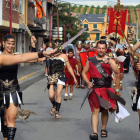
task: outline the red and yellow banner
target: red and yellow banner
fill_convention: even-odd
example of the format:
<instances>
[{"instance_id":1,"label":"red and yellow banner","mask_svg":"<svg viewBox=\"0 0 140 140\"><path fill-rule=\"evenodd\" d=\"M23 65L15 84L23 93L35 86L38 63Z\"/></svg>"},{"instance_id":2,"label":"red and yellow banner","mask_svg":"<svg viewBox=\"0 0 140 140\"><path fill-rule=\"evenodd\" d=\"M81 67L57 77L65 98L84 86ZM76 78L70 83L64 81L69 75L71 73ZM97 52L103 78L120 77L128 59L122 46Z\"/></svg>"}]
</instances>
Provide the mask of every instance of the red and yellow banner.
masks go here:
<instances>
[{"instance_id":1,"label":"red and yellow banner","mask_svg":"<svg viewBox=\"0 0 140 140\"><path fill-rule=\"evenodd\" d=\"M116 34L116 27L117 29L117 33L122 36L123 38L123 35L120 29L120 27L123 31L124 33L125 29L126 21L127 13L127 9L118 11L116 10L113 11L113 8L111 8L110 13L110 17L108 30L108 34L113 33L111 32L115 32ZM118 23L117 21L118 19Z\"/></svg>"}]
</instances>

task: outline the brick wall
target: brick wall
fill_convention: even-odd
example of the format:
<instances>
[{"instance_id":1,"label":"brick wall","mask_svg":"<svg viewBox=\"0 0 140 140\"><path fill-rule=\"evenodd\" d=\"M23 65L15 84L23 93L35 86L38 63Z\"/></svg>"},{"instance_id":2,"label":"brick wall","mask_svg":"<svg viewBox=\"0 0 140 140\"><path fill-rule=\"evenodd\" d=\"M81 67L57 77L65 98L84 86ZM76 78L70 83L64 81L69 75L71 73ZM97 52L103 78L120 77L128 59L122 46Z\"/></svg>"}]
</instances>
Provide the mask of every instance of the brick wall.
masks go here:
<instances>
[{"instance_id":1,"label":"brick wall","mask_svg":"<svg viewBox=\"0 0 140 140\"><path fill-rule=\"evenodd\" d=\"M3 20L9 21L10 19L10 8L6 8L6 1L4 0L3 3ZM13 9L12 14L12 19L13 23L15 23L19 24L19 12L18 11L14 11ZM19 5L19 0L15 0L15 4Z\"/></svg>"}]
</instances>

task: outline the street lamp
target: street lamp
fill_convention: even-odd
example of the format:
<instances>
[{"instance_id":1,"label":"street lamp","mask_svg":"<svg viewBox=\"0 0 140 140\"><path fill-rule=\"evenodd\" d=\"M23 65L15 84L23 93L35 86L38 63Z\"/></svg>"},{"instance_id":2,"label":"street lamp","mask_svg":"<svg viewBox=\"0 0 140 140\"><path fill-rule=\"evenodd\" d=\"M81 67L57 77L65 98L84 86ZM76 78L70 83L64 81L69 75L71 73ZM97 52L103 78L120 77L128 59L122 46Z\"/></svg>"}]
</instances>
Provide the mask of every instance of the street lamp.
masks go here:
<instances>
[{"instance_id":1,"label":"street lamp","mask_svg":"<svg viewBox=\"0 0 140 140\"><path fill-rule=\"evenodd\" d=\"M49 29L50 27L49 34L49 43L51 43L51 16L58 15L56 14L50 14L50 25Z\"/></svg>"}]
</instances>

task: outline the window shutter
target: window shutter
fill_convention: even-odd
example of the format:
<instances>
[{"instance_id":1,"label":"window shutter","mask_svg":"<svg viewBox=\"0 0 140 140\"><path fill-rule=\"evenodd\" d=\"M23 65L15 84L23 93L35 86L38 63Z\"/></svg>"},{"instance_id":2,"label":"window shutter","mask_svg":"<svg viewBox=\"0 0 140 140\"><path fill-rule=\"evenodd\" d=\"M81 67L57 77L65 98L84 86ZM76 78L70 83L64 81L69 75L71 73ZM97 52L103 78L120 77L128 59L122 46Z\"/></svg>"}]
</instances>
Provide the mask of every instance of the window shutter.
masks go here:
<instances>
[{"instance_id":1,"label":"window shutter","mask_svg":"<svg viewBox=\"0 0 140 140\"><path fill-rule=\"evenodd\" d=\"M93 24L93 28L96 29L97 29L97 24Z\"/></svg>"},{"instance_id":2,"label":"window shutter","mask_svg":"<svg viewBox=\"0 0 140 140\"><path fill-rule=\"evenodd\" d=\"M87 30L85 31L88 31L88 24L84 24L84 28L86 28L87 26Z\"/></svg>"},{"instance_id":3,"label":"window shutter","mask_svg":"<svg viewBox=\"0 0 140 140\"><path fill-rule=\"evenodd\" d=\"M100 34L98 32L96 35L96 40L100 40Z\"/></svg>"}]
</instances>

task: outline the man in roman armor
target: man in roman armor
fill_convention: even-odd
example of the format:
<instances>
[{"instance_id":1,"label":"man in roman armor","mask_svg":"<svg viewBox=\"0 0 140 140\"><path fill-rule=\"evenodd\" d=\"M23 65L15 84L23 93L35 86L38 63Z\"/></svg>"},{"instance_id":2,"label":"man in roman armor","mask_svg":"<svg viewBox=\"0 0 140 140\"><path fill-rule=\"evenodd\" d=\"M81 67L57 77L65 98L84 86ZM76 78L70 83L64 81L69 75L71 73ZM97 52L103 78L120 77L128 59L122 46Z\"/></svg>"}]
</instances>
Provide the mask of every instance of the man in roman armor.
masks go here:
<instances>
[{"instance_id":1,"label":"man in roman armor","mask_svg":"<svg viewBox=\"0 0 140 140\"><path fill-rule=\"evenodd\" d=\"M81 88L79 87L84 88L85 88L84 83L84 82L81 75L82 71L82 67L81 63L80 54L81 52L85 52L86 51L83 47L82 49L82 41L78 41L76 45L75 52L75 57L77 61L78 65L78 71L80 75L79 77L77 74L77 78L78 84L76 88ZM80 84L80 80L81 78L81 82Z\"/></svg>"},{"instance_id":2,"label":"man in roman armor","mask_svg":"<svg viewBox=\"0 0 140 140\"><path fill-rule=\"evenodd\" d=\"M97 51L97 56L91 57L88 59L82 73L83 78L87 84L89 89L90 89L90 92L88 96L89 104L91 109L92 115L91 119L93 131L94 133L90 135L90 139L93 140L98 140L98 130L99 114L100 110L102 114L102 120L101 137L107 137L107 127L106 129L108 118L108 110L113 113L115 113L115 116L119 117L116 115L121 113L121 116L123 113L119 111L117 111L118 101L124 105L125 105L125 101L122 98L115 94L115 92L113 88L111 88L112 79L111 76L112 72L116 73L114 74L118 74L120 73L119 69L116 64L116 62L112 59L106 56L107 47L106 42L101 40L101 41L98 42L96 47ZM87 74L88 71L90 71L90 80L88 79ZM126 117L129 113L123 114L125 114L122 118ZM93 82L94 80L94 84L91 83L91 81ZM124 108L122 109L126 111Z\"/></svg>"},{"instance_id":3,"label":"man in roman armor","mask_svg":"<svg viewBox=\"0 0 140 140\"><path fill-rule=\"evenodd\" d=\"M91 50L90 45L90 41L86 40L88 41L85 41L84 45L84 49L87 51Z\"/></svg>"}]
</instances>

